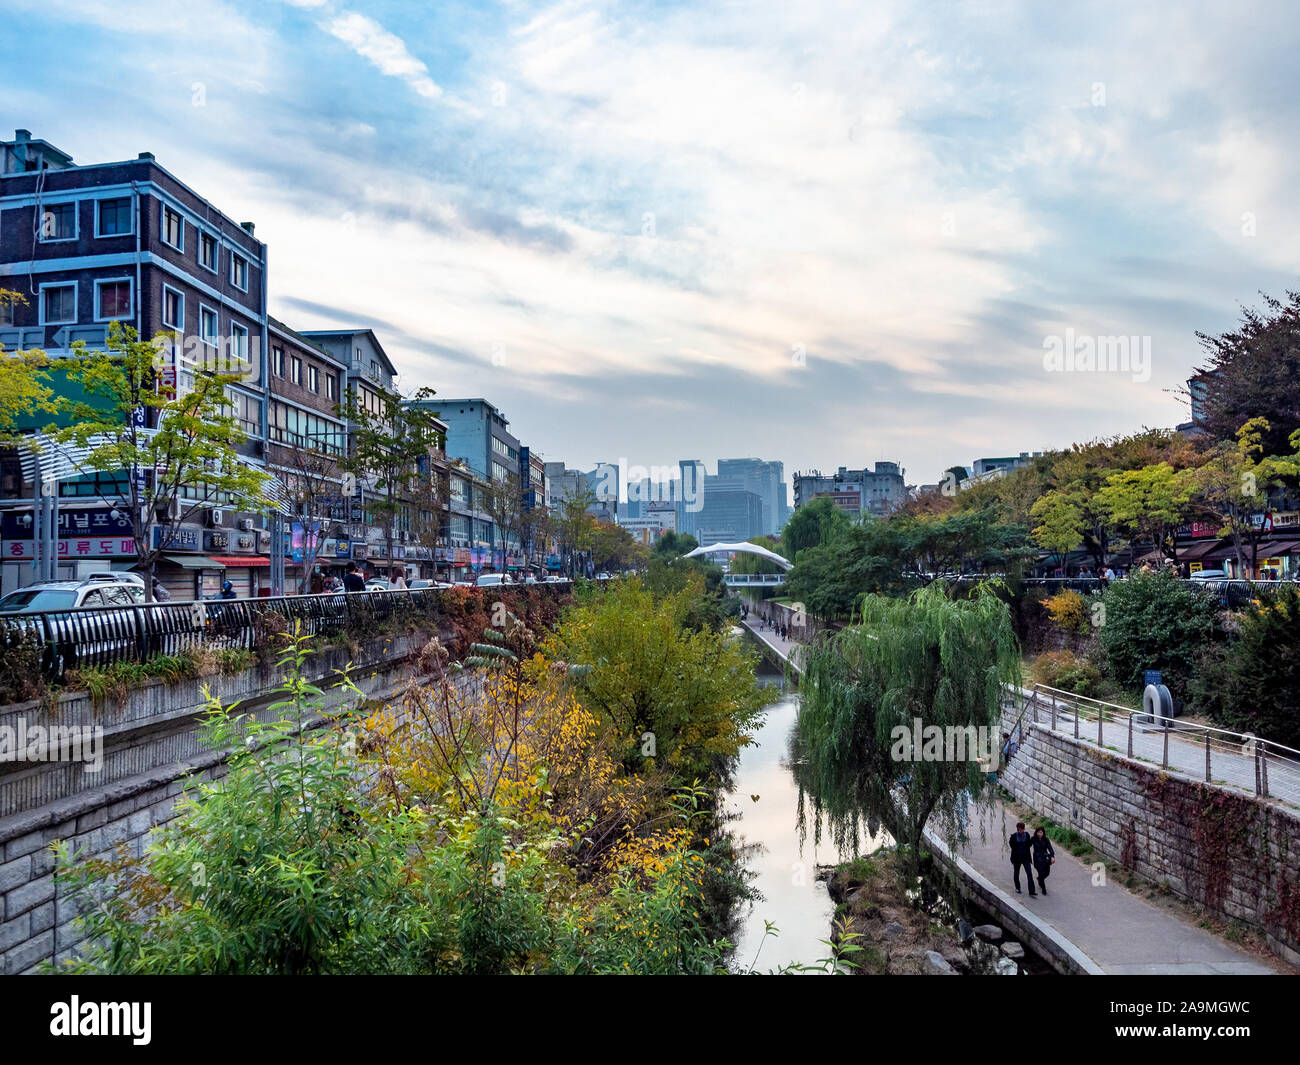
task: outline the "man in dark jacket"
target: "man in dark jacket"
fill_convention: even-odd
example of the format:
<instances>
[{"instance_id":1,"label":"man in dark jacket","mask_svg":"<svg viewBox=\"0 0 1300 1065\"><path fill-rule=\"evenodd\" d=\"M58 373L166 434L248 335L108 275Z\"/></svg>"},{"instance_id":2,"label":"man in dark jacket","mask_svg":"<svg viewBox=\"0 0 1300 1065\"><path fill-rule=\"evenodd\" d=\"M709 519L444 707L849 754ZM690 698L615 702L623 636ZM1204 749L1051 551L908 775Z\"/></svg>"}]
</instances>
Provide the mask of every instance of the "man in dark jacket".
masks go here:
<instances>
[{"instance_id":1,"label":"man in dark jacket","mask_svg":"<svg viewBox=\"0 0 1300 1065\"><path fill-rule=\"evenodd\" d=\"M1013 878L1017 894L1021 894L1020 870L1023 865L1027 878L1030 897L1036 897L1034 875L1031 858L1031 837L1026 830L1024 822L1017 822L1016 831L1009 838L1011 860L1013 867Z\"/></svg>"},{"instance_id":2,"label":"man in dark jacket","mask_svg":"<svg viewBox=\"0 0 1300 1065\"><path fill-rule=\"evenodd\" d=\"M343 579L345 592L363 592L365 588L365 583L356 564L351 563Z\"/></svg>"}]
</instances>

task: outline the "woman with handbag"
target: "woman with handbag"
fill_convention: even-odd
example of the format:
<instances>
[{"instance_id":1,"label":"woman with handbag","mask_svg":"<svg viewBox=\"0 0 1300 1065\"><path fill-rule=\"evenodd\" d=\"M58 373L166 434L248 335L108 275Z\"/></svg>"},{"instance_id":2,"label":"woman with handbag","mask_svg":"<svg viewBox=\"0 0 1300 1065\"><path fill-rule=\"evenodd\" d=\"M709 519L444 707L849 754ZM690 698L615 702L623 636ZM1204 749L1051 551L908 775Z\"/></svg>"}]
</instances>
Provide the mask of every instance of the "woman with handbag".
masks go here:
<instances>
[{"instance_id":1,"label":"woman with handbag","mask_svg":"<svg viewBox=\"0 0 1300 1065\"><path fill-rule=\"evenodd\" d=\"M1055 860L1054 851L1043 827L1039 826L1035 830L1031 843L1033 864L1036 871L1040 890L1043 895L1047 895L1045 882L1050 874L1050 869Z\"/></svg>"}]
</instances>

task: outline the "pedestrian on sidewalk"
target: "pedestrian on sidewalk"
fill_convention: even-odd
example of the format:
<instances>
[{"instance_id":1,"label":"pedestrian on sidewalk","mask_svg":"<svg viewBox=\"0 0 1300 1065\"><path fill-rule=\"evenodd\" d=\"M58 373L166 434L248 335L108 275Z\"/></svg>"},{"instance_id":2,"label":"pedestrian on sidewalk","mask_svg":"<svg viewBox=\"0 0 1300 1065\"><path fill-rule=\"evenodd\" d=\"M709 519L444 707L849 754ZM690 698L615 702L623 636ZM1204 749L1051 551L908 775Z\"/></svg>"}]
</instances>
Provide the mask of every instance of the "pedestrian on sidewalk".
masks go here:
<instances>
[{"instance_id":1,"label":"pedestrian on sidewalk","mask_svg":"<svg viewBox=\"0 0 1300 1065\"><path fill-rule=\"evenodd\" d=\"M1035 830L1031 843L1033 858L1033 864L1037 872L1039 888L1045 897L1048 893L1044 882L1050 874L1050 868L1054 861L1054 851L1043 827L1039 826ZM1032 893L1032 879L1031 881L1031 895Z\"/></svg>"},{"instance_id":2,"label":"pedestrian on sidewalk","mask_svg":"<svg viewBox=\"0 0 1300 1065\"><path fill-rule=\"evenodd\" d=\"M1009 838L1011 860L1013 868L1013 877L1016 893L1021 895L1020 870L1022 865L1026 873L1030 897L1036 897L1034 877L1031 861L1031 837L1025 830L1025 824L1017 821L1016 830Z\"/></svg>"}]
</instances>

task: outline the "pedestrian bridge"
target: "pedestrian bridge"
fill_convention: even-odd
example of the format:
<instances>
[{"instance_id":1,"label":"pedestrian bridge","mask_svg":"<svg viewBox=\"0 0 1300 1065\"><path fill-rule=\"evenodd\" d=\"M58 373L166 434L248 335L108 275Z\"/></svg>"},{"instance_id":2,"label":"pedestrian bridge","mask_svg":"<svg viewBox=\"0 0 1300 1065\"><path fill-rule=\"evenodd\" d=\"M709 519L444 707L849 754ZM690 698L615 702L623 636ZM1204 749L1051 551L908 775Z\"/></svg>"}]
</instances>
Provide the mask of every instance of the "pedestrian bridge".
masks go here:
<instances>
[{"instance_id":1,"label":"pedestrian bridge","mask_svg":"<svg viewBox=\"0 0 1300 1065\"><path fill-rule=\"evenodd\" d=\"M786 575L782 573L729 573L724 573L724 582L729 586L780 586L785 583Z\"/></svg>"},{"instance_id":2,"label":"pedestrian bridge","mask_svg":"<svg viewBox=\"0 0 1300 1065\"><path fill-rule=\"evenodd\" d=\"M683 556L687 558L717 555L750 554L766 559L780 567L781 572L773 573L728 573L724 575L724 582L729 586L779 586L785 584L785 574L793 565L788 559L768 549L748 542L720 543L699 547Z\"/></svg>"}]
</instances>

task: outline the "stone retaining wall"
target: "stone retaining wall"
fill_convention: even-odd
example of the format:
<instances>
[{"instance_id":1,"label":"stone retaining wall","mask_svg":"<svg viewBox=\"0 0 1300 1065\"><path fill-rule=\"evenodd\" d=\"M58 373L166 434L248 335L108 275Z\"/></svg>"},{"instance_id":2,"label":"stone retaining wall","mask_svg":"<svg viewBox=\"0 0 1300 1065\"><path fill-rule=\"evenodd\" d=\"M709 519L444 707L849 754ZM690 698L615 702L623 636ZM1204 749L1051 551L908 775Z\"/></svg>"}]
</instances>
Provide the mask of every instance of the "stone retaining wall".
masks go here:
<instances>
[{"instance_id":1,"label":"stone retaining wall","mask_svg":"<svg viewBox=\"0 0 1300 1065\"><path fill-rule=\"evenodd\" d=\"M0 724L14 724L21 715L34 722L103 726L105 732L102 770L87 775L81 763L0 763L0 975L33 972L43 961L61 961L73 953L83 937L74 924L76 912L55 881L52 841L64 840L84 857L107 858L124 842L139 856L154 828L169 821L185 778L215 779L224 773L224 755L203 748L197 727L205 702L202 686L207 683L221 704L269 720L268 705L278 697L266 692L280 683L280 670L264 664L232 676L153 683L131 691L123 702L95 706L87 693L66 693L52 709L35 702L0 709ZM407 682L409 658L428 642L425 634L369 640L357 655L346 648L328 648L312 655L306 675L326 689L351 662L350 676L366 697L384 697ZM341 689L327 700L332 708L356 698ZM325 720L318 716L307 727Z\"/></svg>"},{"instance_id":2,"label":"stone retaining wall","mask_svg":"<svg viewBox=\"0 0 1300 1065\"><path fill-rule=\"evenodd\" d=\"M1160 885L1213 914L1247 924L1263 934L1273 949L1293 964L1300 964L1300 818L1287 808L1238 791L1206 783L1174 771L1166 771L1052 731L1043 725L1024 723L1022 745L1000 776L1003 784L1018 800L1065 828L1074 829L1112 864Z\"/></svg>"}]
</instances>

